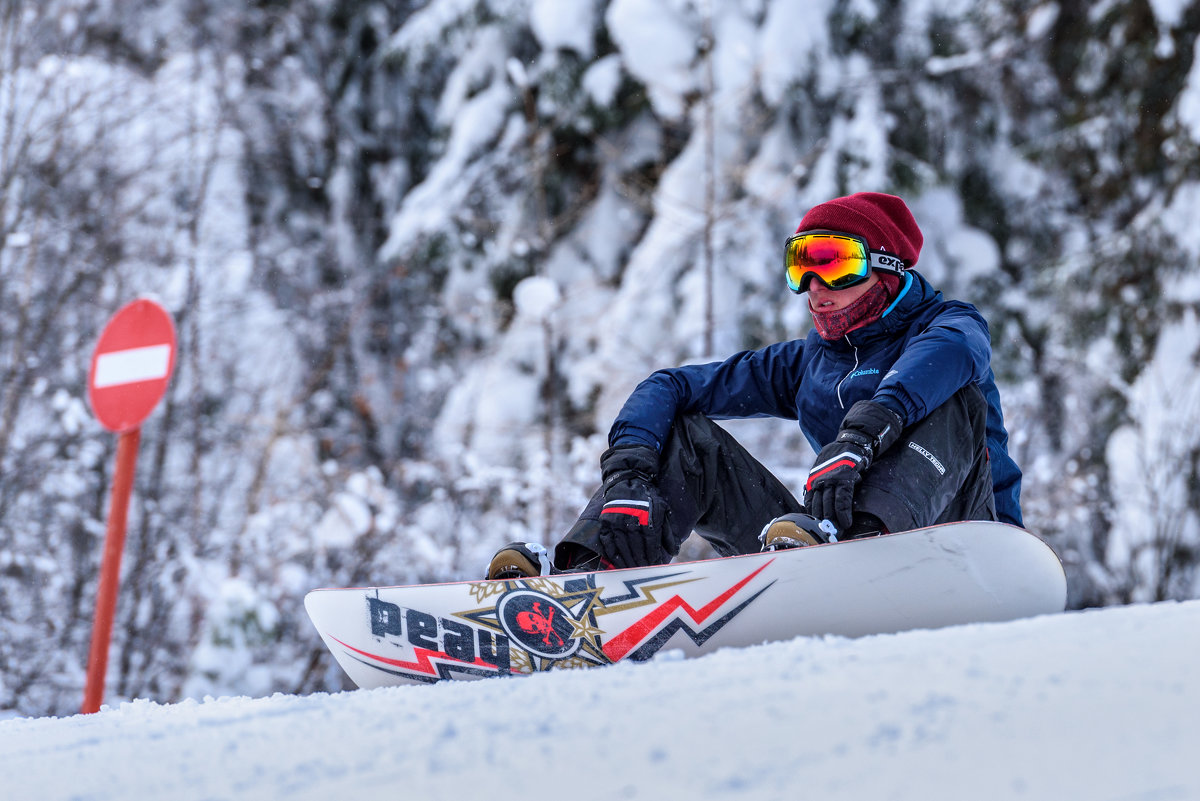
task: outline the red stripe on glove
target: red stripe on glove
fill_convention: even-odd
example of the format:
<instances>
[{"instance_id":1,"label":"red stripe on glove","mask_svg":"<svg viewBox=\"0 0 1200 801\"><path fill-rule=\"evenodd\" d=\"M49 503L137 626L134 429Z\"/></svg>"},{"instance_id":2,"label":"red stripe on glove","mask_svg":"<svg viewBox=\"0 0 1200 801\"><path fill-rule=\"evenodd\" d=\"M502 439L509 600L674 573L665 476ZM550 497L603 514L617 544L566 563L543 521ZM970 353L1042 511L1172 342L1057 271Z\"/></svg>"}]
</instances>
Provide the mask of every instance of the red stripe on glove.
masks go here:
<instances>
[{"instance_id":1,"label":"red stripe on glove","mask_svg":"<svg viewBox=\"0 0 1200 801\"><path fill-rule=\"evenodd\" d=\"M833 462L810 474L805 486L806 491L811 491L814 480L832 471L844 466L852 468L857 468L857 461L850 458L844 458Z\"/></svg>"},{"instance_id":2,"label":"red stripe on glove","mask_svg":"<svg viewBox=\"0 0 1200 801\"><path fill-rule=\"evenodd\" d=\"M623 514L631 516L638 520L640 525L649 525L649 511L645 508L616 506L610 506L604 508L600 515L611 514Z\"/></svg>"}]
</instances>

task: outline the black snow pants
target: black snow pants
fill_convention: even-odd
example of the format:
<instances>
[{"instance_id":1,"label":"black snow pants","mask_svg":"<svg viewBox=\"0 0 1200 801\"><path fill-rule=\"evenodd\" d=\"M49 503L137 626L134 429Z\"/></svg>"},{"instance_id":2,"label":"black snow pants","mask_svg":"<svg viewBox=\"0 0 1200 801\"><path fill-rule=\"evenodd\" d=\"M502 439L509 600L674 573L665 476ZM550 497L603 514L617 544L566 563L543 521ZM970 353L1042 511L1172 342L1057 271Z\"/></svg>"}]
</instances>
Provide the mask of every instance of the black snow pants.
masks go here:
<instances>
[{"instance_id":1,"label":"black snow pants","mask_svg":"<svg viewBox=\"0 0 1200 801\"><path fill-rule=\"evenodd\" d=\"M987 405L981 390L969 384L922 420L906 428L900 439L869 468L855 494L855 517L870 515L882 522L885 531L896 532L957 520L996 520L996 516L986 438ZM804 508L791 492L726 431L704 415L690 414L677 417L662 451L657 488L668 507L663 518L661 564L671 560L694 529L722 556L758 552L758 534L771 519ZM558 568L577 567L594 559L604 494L598 489L554 552Z\"/></svg>"}]
</instances>

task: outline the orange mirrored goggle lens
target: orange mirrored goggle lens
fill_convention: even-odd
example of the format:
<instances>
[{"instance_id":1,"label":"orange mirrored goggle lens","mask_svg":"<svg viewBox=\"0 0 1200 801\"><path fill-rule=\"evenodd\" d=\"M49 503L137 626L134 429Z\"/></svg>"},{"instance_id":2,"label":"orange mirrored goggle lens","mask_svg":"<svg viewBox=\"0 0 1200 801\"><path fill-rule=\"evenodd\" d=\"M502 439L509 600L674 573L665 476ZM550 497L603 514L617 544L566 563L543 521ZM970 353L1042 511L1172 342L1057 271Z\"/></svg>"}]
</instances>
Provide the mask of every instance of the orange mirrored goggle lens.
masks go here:
<instances>
[{"instance_id":1,"label":"orange mirrored goggle lens","mask_svg":"<svg viewBox=\"0 0 1200 801\"><path fill-rule=\"evenodd\" d=\"M847 234L824 232L806 232L790 237L785 246L785 266L788 286L793 291L799 293L805 292L812 277L816 277L828 288L837 290L852 286L869 278L871 267L870 254L865 240Z\"/></svg>"}]
</instances>

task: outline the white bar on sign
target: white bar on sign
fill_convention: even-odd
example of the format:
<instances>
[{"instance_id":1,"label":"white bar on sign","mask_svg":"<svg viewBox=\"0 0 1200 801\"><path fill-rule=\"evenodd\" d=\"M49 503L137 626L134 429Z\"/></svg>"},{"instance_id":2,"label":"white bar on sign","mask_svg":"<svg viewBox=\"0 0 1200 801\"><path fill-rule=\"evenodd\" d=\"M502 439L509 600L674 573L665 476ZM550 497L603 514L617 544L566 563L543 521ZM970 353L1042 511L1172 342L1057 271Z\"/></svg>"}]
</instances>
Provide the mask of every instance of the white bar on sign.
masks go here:
<instances>
[{"instance_id":1,"label":"white bar on sign","mask_svg":"<svg viewBox=\"0 0 1200 801\"><path fill-rule=\"evenodd\" d=\"M99 355L97 362L94 383L95 389L152 380L161 379L167 376L171 352L171 344L158 345L111 352Z\"/></svg>"}]
</instances>

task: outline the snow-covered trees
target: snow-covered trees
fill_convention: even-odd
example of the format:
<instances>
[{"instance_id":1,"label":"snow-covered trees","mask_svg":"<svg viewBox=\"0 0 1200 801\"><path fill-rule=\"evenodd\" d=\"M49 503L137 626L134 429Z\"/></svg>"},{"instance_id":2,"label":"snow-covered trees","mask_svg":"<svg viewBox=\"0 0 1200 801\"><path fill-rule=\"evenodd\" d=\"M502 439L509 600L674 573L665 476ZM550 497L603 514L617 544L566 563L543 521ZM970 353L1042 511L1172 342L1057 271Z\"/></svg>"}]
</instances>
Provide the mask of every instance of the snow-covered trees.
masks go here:
<instances>
[{"instance_id":1,"label":"snow-covered trees","mask_svg":"<svg viewBox=\"0 0 1200 801\"><path fill-rule=\"evenodd\" d=\"M79 701L113 445L86 413L84 382L89 349L106 315L136 294L155 293L177 317L181 350L175 383L144 433L110 679L109 697L304 690L340 685L299 607L313 585L404 582L476 576L495 545L513 537L554 538L592 489L606 426L629 390L650 369L805 334L808 314L778 276L779 246L809 205L854 190L894 191L909 199L928 239L918 267L949 294L978 304L989 318L1015 456L1026 470L1025 519L1064 554L1076 604L1197 595L1197 429L1189 399L1199 343L1195 338L1200 98L1197 3L967 2L429 0L421 2L12 1L0 13L0 711L71 712ZM738 423L734 432L787 480L806 469L812 454L792 424ZM1153 472L1130 464L1157 453Z\"/></svg>"}]
</instances>

